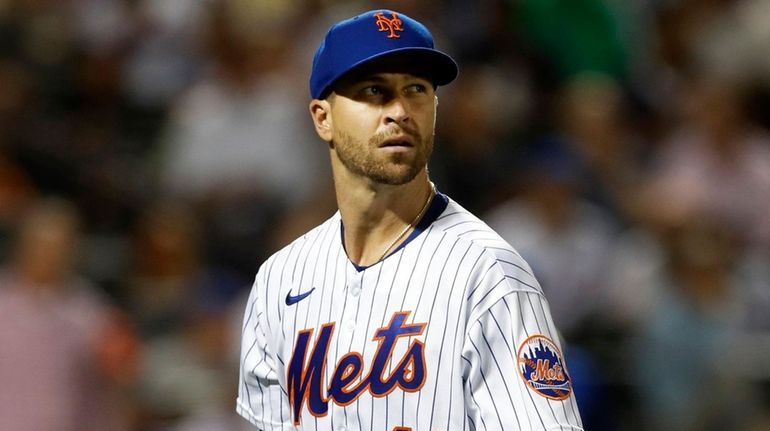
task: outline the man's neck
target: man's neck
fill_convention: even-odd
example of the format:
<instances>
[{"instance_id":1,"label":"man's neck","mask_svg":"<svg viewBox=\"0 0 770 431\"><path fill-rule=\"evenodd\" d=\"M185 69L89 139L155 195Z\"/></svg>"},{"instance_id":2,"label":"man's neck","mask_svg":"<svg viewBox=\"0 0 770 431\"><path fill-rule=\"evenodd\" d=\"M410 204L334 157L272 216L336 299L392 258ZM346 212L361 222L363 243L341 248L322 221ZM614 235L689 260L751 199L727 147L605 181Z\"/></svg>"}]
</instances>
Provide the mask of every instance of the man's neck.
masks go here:
<instances>
[{"instance_id":1,"label":"man's neck","mask_svg":"<svg viewBox=\"0 0 770 431\"><path fill-rule=\"evenodd\" d=\"M397 186L374 184L367 180L342 181L338 179L335 183L338 204L345 230L344 243L349 260L360 266L368 266L376 263L399 245L409 234L424 213L433 191L425 170L423 170L409 183Z\"/></svg>"}]
</instances>

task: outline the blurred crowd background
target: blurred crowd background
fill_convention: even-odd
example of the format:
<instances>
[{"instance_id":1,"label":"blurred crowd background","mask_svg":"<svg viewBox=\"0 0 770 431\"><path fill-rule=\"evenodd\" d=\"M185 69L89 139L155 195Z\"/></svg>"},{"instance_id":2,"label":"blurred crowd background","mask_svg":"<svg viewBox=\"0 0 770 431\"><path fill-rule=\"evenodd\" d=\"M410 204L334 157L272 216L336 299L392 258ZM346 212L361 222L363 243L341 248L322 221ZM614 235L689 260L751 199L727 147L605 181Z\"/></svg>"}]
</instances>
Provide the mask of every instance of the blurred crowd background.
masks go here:
<instances>
[{"instance_id":1,"label":"blurred crowd background","mask_svg":"<svg viewBox=\"0 0 770 431\"><path fill-rule=\"evenodd\" d=\"M7 431L143 430L208 431L248 429L233 412L237 381L240 327L246 295L258 266L268 254L333 213L335 206L325 145L315 136L307 110L307 81L313 52L330 23L375 7L391 7L428 23L440 47L456 58L462 69L457 82L439 90L439 121L431 175L438 188L496 228L530 263L543 286L561 332L586 430L770 430L770 0L423 0L382 2L315 0L0 0L0 429Z\"/></svg>"}]
</instances>

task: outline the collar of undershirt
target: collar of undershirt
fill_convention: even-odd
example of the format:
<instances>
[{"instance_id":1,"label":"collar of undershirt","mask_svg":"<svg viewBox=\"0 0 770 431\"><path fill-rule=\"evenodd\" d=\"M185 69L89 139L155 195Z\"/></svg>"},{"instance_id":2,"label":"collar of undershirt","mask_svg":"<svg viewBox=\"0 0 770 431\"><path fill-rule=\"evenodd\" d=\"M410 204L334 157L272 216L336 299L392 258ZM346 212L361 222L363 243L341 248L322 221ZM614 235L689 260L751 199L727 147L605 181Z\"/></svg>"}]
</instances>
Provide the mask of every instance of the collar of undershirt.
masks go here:
<instances>
[{"instance_id":1,"label":"collar of undershirt","mask_svg":"<svg viewBox=\"0 0 770 431\"><path fill-rule=\"evenodd\" d=\"M368 266L361 266L351 262L355 269L360 272L383 261L403 248L416 238L436 220L447 207L449 200L447 196L437 191L435 196L432 199L428 209L407 238L398 246L380 260ZM340 219L342 248L345 249L344 230L344 225Z\"/></svg>"}]
</instances>

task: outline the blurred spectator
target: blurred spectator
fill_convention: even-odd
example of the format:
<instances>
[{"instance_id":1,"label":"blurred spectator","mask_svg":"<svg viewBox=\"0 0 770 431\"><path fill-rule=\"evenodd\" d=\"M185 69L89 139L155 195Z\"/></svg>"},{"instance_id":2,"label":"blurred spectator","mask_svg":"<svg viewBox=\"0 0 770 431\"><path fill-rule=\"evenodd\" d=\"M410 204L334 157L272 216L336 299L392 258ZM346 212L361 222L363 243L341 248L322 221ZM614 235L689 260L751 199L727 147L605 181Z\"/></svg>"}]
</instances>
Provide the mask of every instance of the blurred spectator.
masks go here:
<instances>
[{"instance_id":1,"label":"blurred spectator","mask_svg":"<svg viewBox=\"0 0 770 431\"><path fill-rule=\"evenodd\" d=\"M8 148L9 156L22 166L36 186L48 193L66 196L79 207L89 228L110 231L124 228L128 217L141 200L139 190L146 190L147 185L140 155L147 143L134 141L130 137L135 131L133 114L127 109L121 85L124 50L102 51L85 49L78 35L76 6L81 2L22 1L12 0L0 14L0 33L8 33L9 37L3 39L0 62L0 85L3 89L3 101L12 108L0 114L0 142Z\"/></svg>"},{"instance_id":2,"label":"blurred spectator","mask_svg":"<svg viewBox=\"0 0 770 431\"><path fill-rule=\"evenodd\" d=\"M483 217L497 232L517 249L532 267L549 300L555 322L569 340L582 323L598 314L602 314L607 290L606 267L615 228L612 218L599 207L591 204L581 197L582 185L581 181L582 165L576 155L564 143L555 139L535 144L527 158L527 168L519 196L493 209Z\"/></svg>"},{"instance_id":3,"label":"blurred spectator","mask_svg":"<svg viewBox=\"0 0 770 431\"><path fill-rule=\"evenodd\" d=\"M770 0L742 0L734 1L690 0L688 1L668 2L669 31L674 34L679 48L680 65L685 76L702 71L706 71L713 76L734 82L770 84L770 61L765 54L770 48L770 29L766 24L765 18L770 12Z\"/></svg>"},{"instance_id":4,"label":"blurred spectator","mask_svg":"<svg viewBox=\"0 0 770 431\"><path fill-rule=\"evenodd\" d=\"M35 430L43 431L94 430L129 430L133 414L123 390L133 382L136 362L136 340L124 317L103 298L93 285L78 276L76 268L77 247L80 235L78 213L67 201L47 200L36 205L26 217L19 231L11 262L4 266L0 275L0 347L0 428L10 431Z\"/></svg>"},{"instance_id":5,"label":"blurred spectator","mask_svg":"<svg viewBox=\"0 0 770 431\"><path fill-rule=\"evenodd\" d=\"M435 154L431 162L430 170L437 184L465 207L472 210L487 210L503 194L520 151L517 145L517 138L525 126L530 112L530 86L525 72L514 68L505 69L501 66L468 64L456 82L444 89L438 89L440 115L438 121Z\"/></svg>"},{"instance_id":6,"label":"blurred spectator","mask_svg":"<svg viewBox=\"0 0 770 431\"><path fill-rule=\"evenodd\" d=\"M34 118L34 83L28 75L28 69L19 62L0 58L0 99L0 261L5 260L10 247L10 236L22 214L37 197L38 190L29 174L19 162L16 157L20 147L24 144L24 130Z\"/></svg>"},{"instance_id":7,"label":"blurred spectator","mask_svg":"<svg viewBox=\"0 0 770 431\"><path fill-rule=\"evenodd\" d=\"M687 219L682 225L670 226L665 240L668 259L665 283L661 288L663 292L652 316L643 326L633 358L639 385L645 428L663 431L746 429L756 416L757 410L756 398L749 395L745 373L735 372L743 363L737 341L743 312L735 277L736 252L729 232L715 224L705 215L699 214Z\"/></svg>"},{"instance_id":8,"label":"blurred spectator","mask_svg":"<svg viewBox=\"0 0 770 431\"><path fill-rule=\"evenodd\" d=\"M555 106L557 132L585 165L583 176L585 196L612 212L613 216L624 222L636 221L634 198L640 182L646 174L646 159L650 150L648 143L638 130L642 125L638 117L633 117L640 123L633 123L627 119L633 113L627 95L619 81L606 74L594 73L580 73L564 83Z\"/></svg>"},{"instance_id":9,"label":"blurred spectator","mask_svg":"<svg viewBox=\"0 0 770 431\"><path fill-rule=\"evenodd\" d=\"M186 92L172 108L174 113L163 142L166 149L163 159L163 184L169 191L196 200L233 196L256 197L292 202L306 198L318 170L314 155L323 154L321 146L313 146L310 126L303 126L308 115L302 101L306 99L306 88L296 86L304 79L294 79L296 72L287 61L291 50L284 40L271 32L283 33L290 22L292 10L273 18L279 22L269 22L260 18L261 26L248 21L254 12L248 2L230 2L221 4L209 18L208 45L211 61L207 73Z\"/></svg>"},{"instance_id":10,"label":"blurred spectator","mask_svg":"<svg viewBox=\"0 0 770 431\"><path fill-rule=\"evenodd\" d=\"M123 15L133 16L134 30L133 47L126 60L123 85L131 102L143 108L164 109L194 83L207 59L203 54L203 36L206 30L206 13L210 3L173 0L141 0L134 3L131 10ZM102 43L115 33L112 28L105 28L90 37L94 43ZM85 13L94 13L94 5L87 5L83 8ZM126 1L121 3L112 7L127 7ZM90 16L90 22L101 22ZM116 3L99 0L95 3Z\"/></svg>"},{"instance_id":11,"label":"blurred spectator","mask_svg":"<svg viewBox=\"0 0 770 431\"><path fill-rule=\"evenodd\" d=\"M234 354L228 343L230 334L229 313L235 298L248 283L240 280L229 271L216 268L206 263L203 245L203 234L200 223L187 206L170 202L159 202L147 209L138 222L133 245L134 265L126 280L127 303L142 335L144 354L140 369L139 397L143 415L143 429L157 429L170 425L179 418L225 412L232 413L230 392L233 379L237 378Z\"/></svg>"},{"instance_id":12,"label":"blurred spectator","mask_svg":"<svg viewBox=\"0 0 770 431\"><path fill-rule=\"evenodd\" d=\"M170 202L159 202L147 208L137 221L134 231L132 246L132 266L126 277L127 284L124 289L128 306L136 320L141 333L146 337L178 330L180 322L193 292L199 286L205 285L209 274L208 268L203 262L203 232L198 220L188 207Z\"/></svg>"},{"instance_id":13,"label":"blurred spectator","mask_svg":"<svg viewBox=\"0 0 770 431\"><path fill-rule=\"evenodd\" d=\"M661 226L681 226L699 218L707 219L735 238L734 251L740 258L736 260L734 294L744 305L740 329L751 336L767 333L770 323L767 312L770 302L770 274L767 270L770 257L770 137L768 131L753 123L747 116L745 86L708 74L691 83L686 96L681 98L682 114L656 158L638 200L645 223Z\"/></svg>"},{"instance_id":14,"label":"blurred spectator","mask_svg":"<svg viewBox=\"0 0 770 431\"><path fill-rule=\"evenodd\" d=\"M748 244L770 244L770 142L770 134L747 120L745 109L745 100L739 86L720 80L703 79L693 83L683 104L684 118L672 131L666 144L661 150L641 198L651 202L666 202L665 206L649 204L645 206L652 211L644 216L657 219L674 220L689 219L692 214L704 214L738 234L740 240Z\"/></svg>"},{"instance_id":15,"label":"blurred spectator","mask_svg":"<svg viewBox=\"0 0 770 431\"><path fill-rule=\"evenodd\" d=\"M263 3L234 1L219 4L210 15L207 42L211 62L205 74L171 107L172 115L162 142L161 186L165 191L187 199L203 211L212 230L212 247L230 263L251 272L260 258L268 224L280 219L279 215L304 203L327 184L318 178L325 178L325 148L317 142L308 119L306 77L304 71L292 63L290 40L287 36L298 13L293 3Z\"/></svg>"}]
</instances>

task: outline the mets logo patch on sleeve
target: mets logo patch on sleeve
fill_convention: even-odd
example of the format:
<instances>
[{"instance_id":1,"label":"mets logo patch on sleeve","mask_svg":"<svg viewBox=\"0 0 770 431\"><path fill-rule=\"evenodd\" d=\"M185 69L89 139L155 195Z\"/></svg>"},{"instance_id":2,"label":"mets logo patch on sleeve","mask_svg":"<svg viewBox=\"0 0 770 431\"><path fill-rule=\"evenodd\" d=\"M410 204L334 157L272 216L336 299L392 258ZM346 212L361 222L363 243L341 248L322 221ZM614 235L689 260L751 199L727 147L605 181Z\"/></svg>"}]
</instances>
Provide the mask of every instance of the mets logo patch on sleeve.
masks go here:
<instances>
[{"instance_id":1,"label":"mets logo patch on sleeve","mask_svg":"<svg viewBox=\"0 0 770 431\"><path fill-rule=\"evenodd\" d=\"M527 386L538 394L547 398L555 400L563 400L568 398L572 392L571 382L566 369L563 356L554 342L544 335L535 335L526 339L518 349L518 359L519 371Z\"/></svg>"}]
</instances>

